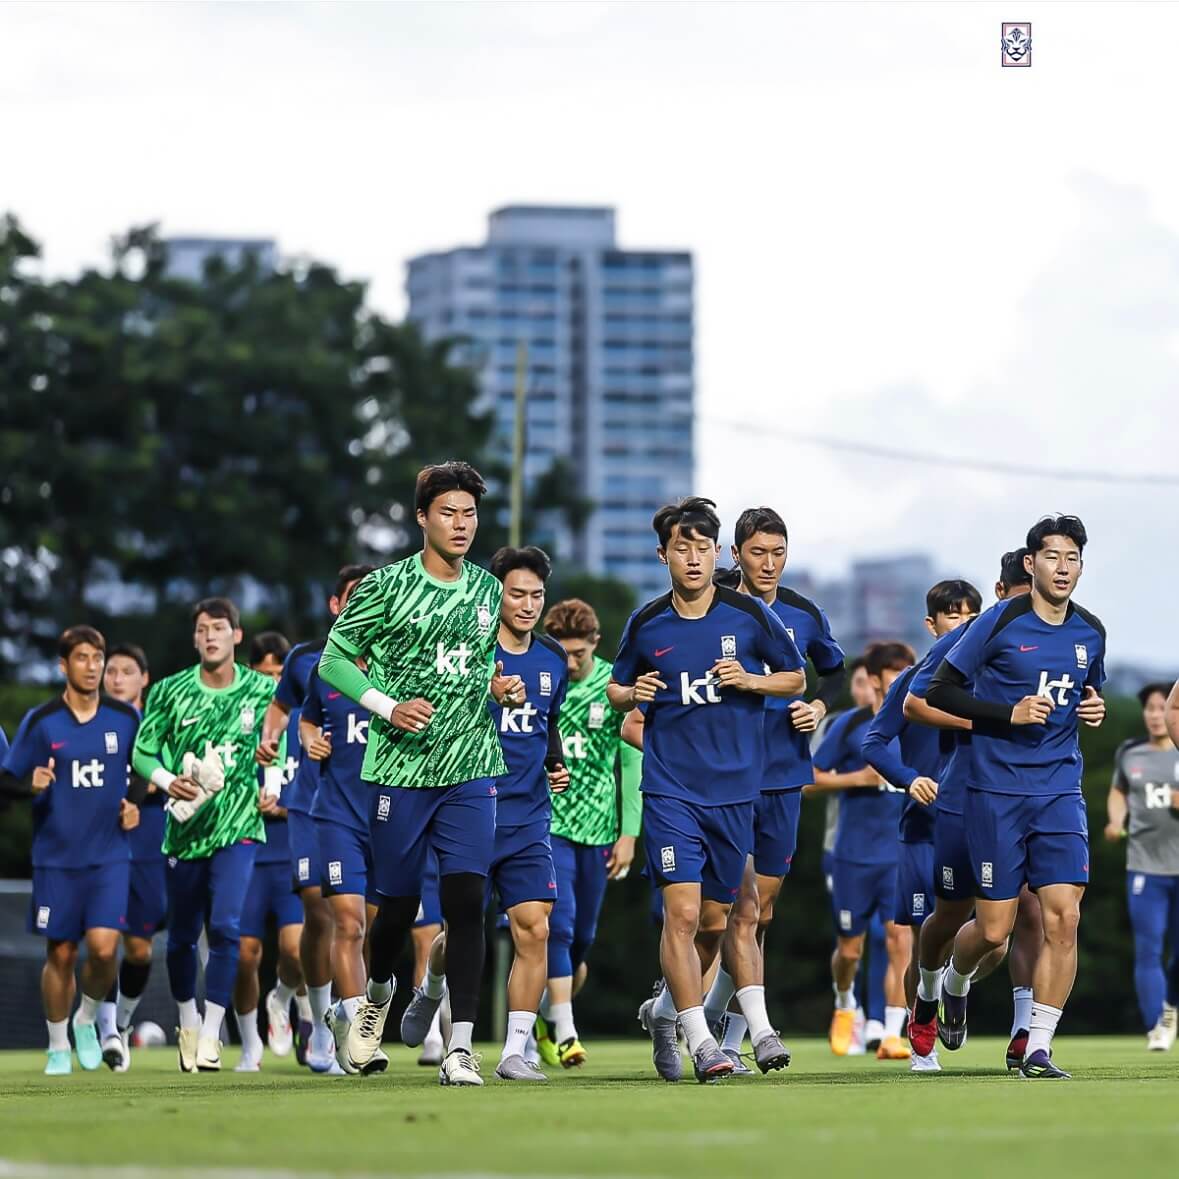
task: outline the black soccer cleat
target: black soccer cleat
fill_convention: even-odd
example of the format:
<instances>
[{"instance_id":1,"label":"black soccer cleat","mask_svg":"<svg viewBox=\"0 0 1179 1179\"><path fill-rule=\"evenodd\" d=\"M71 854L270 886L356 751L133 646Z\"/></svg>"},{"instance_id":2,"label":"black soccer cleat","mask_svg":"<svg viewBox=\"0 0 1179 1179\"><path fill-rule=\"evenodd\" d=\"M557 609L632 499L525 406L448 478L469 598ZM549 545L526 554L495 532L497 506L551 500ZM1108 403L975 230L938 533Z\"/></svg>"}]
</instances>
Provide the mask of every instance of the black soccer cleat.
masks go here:
<instances>
[{"instance_id":1,"label":"black soccer cleat","mask_svg":"<svg viewBox=\"0 0 1179 1179\"><path fill-rule=\"evenodd\" d=\"M1027 1029L1019 1029L1014 1033L1006 1051L1006 1066L1009 1071L1018 1071L1021 1067L1028 1043L1029 1033Z\"/></svg>"},{"instance_id":2,"label":"black soccer cleat","mask_svg":"<svg viewBox=\"0 0 1179 1179\"><path fill-rule=\"evenodd\" d=\"M938 1038L946 1049L952 1051L960 1049L967 1040L967 996L955 996L948 993L943 984L938 1011Z\"/></svg>"},{"instance_id":3,"label":"black soccer cleat","mask_svg":"<svg viewBox=\"0 0 1179 1179\"><path fill-rule=\"evenodd\" d=\"M1071 1075L1056 1066L1052 1061L1048 1052L1041 1049L1034 1052L1023 1060L1019 1066L1021 1075L1029 1079L1071 1079Z\"/></svg>"}]
</instances>

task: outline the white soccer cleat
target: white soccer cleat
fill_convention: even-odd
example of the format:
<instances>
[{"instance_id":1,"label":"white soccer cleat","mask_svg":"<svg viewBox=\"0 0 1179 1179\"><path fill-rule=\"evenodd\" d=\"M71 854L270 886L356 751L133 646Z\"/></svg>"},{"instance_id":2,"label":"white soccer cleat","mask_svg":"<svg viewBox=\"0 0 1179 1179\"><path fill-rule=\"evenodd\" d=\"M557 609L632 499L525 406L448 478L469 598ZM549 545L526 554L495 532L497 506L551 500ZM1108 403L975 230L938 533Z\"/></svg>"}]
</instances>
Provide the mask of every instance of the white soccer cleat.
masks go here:
<instances>
[{"instance_id":1,"label":"white soccer cleat","mask_svg":"<svg viewBox=\"0 0 1179 1179\"><path fill-rule=\"evenodd\" d=\"M911 1057L910 1072L938 1072L942 1071L935 1047L928 1056L920 1056L914 1053Z\"/></svg>"},{"instance_id":2,"label":"white soccer cleat","mask_svg":"<svg viewBox=\"0 0 1179 1179\"><path fill-rule=\"evenodd\" d=\"M221 1071L221 1046L218 1038L199 1036L196 1057L196 1071Z\"/></svg>"},{"instance_id":3,"label":"white soccer cleat","mask_svg":"<svg viewBox=\"0 0 1179 1179\"><path fill-rule=\"evenodd\" d=\"M346 1059L340 1062L344 1069L364 1072L369 1071L367 1067L380 1050L385 1022L391 1006L392 993L383 1003L374 1003L365 996L361 1001L356 1016L348 1030L344 1052Z\"/></svg>"},{"instance_id":4,"label":"white soccer cleat","mask_svg":"<svg viewBox=\"0 0 1179 1179\"><path fill-rule=\"evenodd\" d=\"M234 1073L256 1073L261 1071L261 1062L258 1060L243 1054L239 1061L234 1067Z\"/></svg>"},{"instance_id":5,"label":"white soccer cleat","mask_svg":"<svg viewBox=\"0 0 1179 1179\"><path fill-rule=\"evenodd\" d=\"M1161 1015L1155 1026L1148 1035L1147 1048L1151 1051L1169 1051L1175 1046L1179 1021L1176 1007L1169 1004L1164 1003Z\"/></svg>"},{"instance_id":6,"label":"white soccer cleat","mask_svg":"<svg viewBox=\"0 0 1179 1179\"><path fill-rule=\"evenodd\" d=\"M199 1032L199 1028L176 1028L179 1070L183 1073L193 1073L197 1072L197 1061Z\"/></svg>"},{"instance_id":7,"label":"white soccer cleat","mask_svg":"<svg viewBox=\"0 0 1179 1179\"><path fill-rule=\"evenodd\" d=\"M463 1048L457 1048L451 1050L444 1058L439 1071L439 1083L443 1086L482 1086L484 1082L480 1073L480 1058Z\"/></svg>"},{"instance_id":8,"label":"white soccer cleat","mask_svg":"<svg viewBox=\"0 0 1179 1179\"><path fill-rule=\"evenodd\" d=\"M273 989L267 995L265 1001L268 1023L267 1042L272 1052L277 1056L286 1056L291 1052L293 1045L293 1034L289 1009L285 1009Z\"/></svg>"},{"instance_id":9,"label":"white soccer cleat","mask_svg":"<svg viewBox=\"0 0 1179 1179\"><path fill-rule=\"evenodd\" d=\"M116 1031L115 1034L106 1037L102 1040L101 1047L103 1060L112 1071L118 1073L128 1072L130 1064L130 1054L129 1031L120 1033Z\"/></svg>"}]
</instances>

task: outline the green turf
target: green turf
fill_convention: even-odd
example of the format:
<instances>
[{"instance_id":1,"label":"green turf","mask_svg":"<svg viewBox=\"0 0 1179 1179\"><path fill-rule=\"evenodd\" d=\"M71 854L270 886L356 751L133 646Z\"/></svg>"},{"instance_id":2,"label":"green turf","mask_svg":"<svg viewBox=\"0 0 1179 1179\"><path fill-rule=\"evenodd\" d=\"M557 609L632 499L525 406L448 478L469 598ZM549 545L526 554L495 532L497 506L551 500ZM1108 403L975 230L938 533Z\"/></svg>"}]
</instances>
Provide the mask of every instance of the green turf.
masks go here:
<instances>
[{"instance_id":1,"label":"green turf","mask_svg":"<svg viewBox=\"0 0 1179 1179\"><path fill-rule=\"evenodd\" d=\"M75 1072L68 1078L45 1078L42 1053L0 1053L0 1177L51 1176L60 1172L11 1165L30 1162L193 1170L253 1168L304 1174L714 1176L939 1175L1099 1176L1115 1179L1179 1175L1179 1054L1147 1054L1142 1039L1061 1038L1056 1055L1076 1078L1070 1083L1028 1082L1005 1075L1002 1041L980 1040L943 1059L947 1069L939 1076L910 1075L906 1066L867 1058L835 1060L823 1041L795 1041L793 1065L787 1072L700 1087L690 1080L673 1087L653 1078L644 1042L590 1042L590 1061L582 1071L554 1076L546 1087L489 1082L483 1090L441 1090L434 1071L415 1067L415 1053L391 1046L391 1072L371 1079L314 1077L270 1056L261 1074L180 1075L171 1049L138 1052L128 1075ZM490 1074L496 1058L489 1050L485 1073ZM238 1052L225 1052L230 1069Z\"/></svg>"}]
</instances>

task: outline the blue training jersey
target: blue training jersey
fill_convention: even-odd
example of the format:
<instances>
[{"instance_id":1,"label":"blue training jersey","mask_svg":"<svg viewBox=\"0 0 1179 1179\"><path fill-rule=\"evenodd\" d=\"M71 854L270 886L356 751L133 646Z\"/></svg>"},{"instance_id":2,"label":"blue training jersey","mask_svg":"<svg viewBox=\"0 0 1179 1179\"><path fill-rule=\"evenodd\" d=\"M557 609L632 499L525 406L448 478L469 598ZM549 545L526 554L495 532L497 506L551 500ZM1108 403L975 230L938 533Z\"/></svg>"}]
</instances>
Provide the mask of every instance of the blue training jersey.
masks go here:
<instances>
[{"instance_id":1,"label":"blue training jersey","mask_svg":"<svg viewBox=\"0 0 1179 1179\"><path fill-rule=\"evenodd\" d=\"M502 663L504 675L517 675L524 681L526 698L522 705L505 708L489 698L488 707L495 721L508 773L496 779L496 827L518 826L534 821L548 821L551 815L550 792L544 766L552 727L557 726L568 683L567 657L562 646L549 636L533 634L528 650L522 654L513 654L497 644L495 659Z\"/></svg>"},{"instance_id":2,"label":"blue training jersey","mask_svg":"<svg viewBox=\"0 0 1179 1179\"><path fill-rule=\"evenodd\" d=\"M306 696L309 677L317 665L326 641L320 639L297 644L288 652L275 693L275 699L290 711L302 706ZM302 760L289 787L284 789L283 804L288 811L310 814L316 785L319 778L318 770L307 758ZM299 749L296 724L296 754Z\"/></svg>"},{"instance_id":3,"label":"blue training jersey","mask_svg":"<svg viewBox=\"0 0 1179 1179\"><path fill-rule=\"evenodd\" d=\"M285 809L294 780L300 769L302 751L298 735L298 726L301 708L297 707L291 709L283 739L280 743L279 754L272 768L278 769L281 775L280 782L279 804ZM265 816L266 842L258 848L255 862L259 864L287 863L290 853L289 827L286 817ZM267 771L259 766L258 778L260 787L266 784Z\"/></svg>"},{"instance_id":4,"label":"blue training jersey","mask_svg":"<svg viewBox=\"0 0 1179 1179\"><path fill-rule=\"evenodd\" d=\"M833 854L842 861L870 865L895 863L898 857L897 831L904 795L894 786L885 785L874 788L859 787L839 791L839 813ZM853 773L868 767L863 751L863 740L874 714L867 707L840 714L831 722L814 757L815 768L834 773Z\"/></svg>"},{"instance_id":5,"label":"blue training jersey","mask_svg":"<svg viewBox=\"0 0 1179 1179\"><path fill-rule=\"evenodd\" d=\"M766 761L763 782L763 792L799 789L813 782L813 767L810 748L810 734L798 731L791 722L790 704L806 698L801 695L792 698L766 697L765 733L766 737ZM809 660L820 675L827 675L839 669L844 663L844 653L832 635L829 622L821 608L809 599L781 585L770 608L783 624L800 655Z\"/></svg>"},{"instance_id":6,"label":"blue training jersey","mask_svg":"<svg viewBox=\"0 0 1179 1179\"><path fill-rule=\"evenodd\" d=\"M95 716L85 723L79 721L61 696L27 712L4 759L4 769L23 781L29 779L34 769L54 762L55 782L33 798L33 867L76 868L112 863L130 859L130 843L120 824L120 802L126 795L131 773L131 758L140 718L133 706L102 696Z\"/></svg>"},{"instance_id":7,"label":"blue training jersey","mask_svg":"<svg viewBox=\"0 0 1179 1179\"><path fill-rule=\"evenodd\" d=\"M717 585L709 611L701 618L682 618L675 610L670 592L638 609L628 620L613 667L614 682L631 685L644 673L657 669L665 686L645 708L644 751L641 790L646 795L671 797L698 805L717 806L755 801L765 778L765 695L720 687L709 672L720 659L734 659L752 674L801 670L803 664L797 648L777 616L759 599Z\"/></svg>"},{"instance_id":8,"label":"blue training jersey","mask_svg":"<svg viewBox=\"0 0 1179 1179\"><path fill-rule=\"evenodd\" d=\"M318 763L304 757L304 763L317 778L311 812L313 818L338 824L367 836L369 831L370 788L362 779L361 775L367 744L371 714L363 707L321 679L317 669L312 670L302 714L305 720L320 727L331 740L332 749L328 758Z\"/></svg>"},{"instance_id":9,"label":"blue training jersey","mask_svg":"<svg viewBox=\"0 0 1179 1179\"><path fill-rule=\"evenodd\" d=\"M999 793L1048 796L1080 791L1084 763L1079 749L1077 707L1088 685L1099 690L1104 683L1105 631L1098 618L1070 602L1063 623L1054 626L1036 615L1031 594L996 604L978 617L951 650L944 661L973 683L974 697L1012 707L1027 695L1049 697L1054 706L1045 725L975 724L969 748L968 788Z\"/></svg>"}]
</instances>

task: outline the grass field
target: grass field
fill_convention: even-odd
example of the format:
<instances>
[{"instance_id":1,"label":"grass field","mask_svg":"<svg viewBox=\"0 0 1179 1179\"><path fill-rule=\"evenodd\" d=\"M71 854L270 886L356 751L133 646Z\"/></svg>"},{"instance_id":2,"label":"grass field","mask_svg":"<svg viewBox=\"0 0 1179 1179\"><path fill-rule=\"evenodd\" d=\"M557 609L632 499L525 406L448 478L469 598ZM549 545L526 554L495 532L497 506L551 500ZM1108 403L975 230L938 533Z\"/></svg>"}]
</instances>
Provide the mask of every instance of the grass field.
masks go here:
<instances>
[{"instance_id":1,"label":"grass field","mask_svg":"<svg viewBox=\"0 0 1179 1179\"><path fill-rule=\"evenodd\" d=\"M43 1054L0 1053L0 1179L51 1179L94 1167L114 1178L158 1173L304 1175L515 1176L837 1176L1038 1174L1115 1179L1179 1175L1179 1054L1147 1054L1139 1038L1061 1038L1056 1055L1075 1077L1071 1083L1032 1083L1004 1074L1002 1041L974 1040L956 1055L945 1054L942 1075L911 1075L905 1066L866 1058L835 1060L821 1040L794 1041L795 1062L787 1072L706 1086L655 1080L644 1041L593 1042L585 1070L556 1076L544 1087L489 1082L483 1090L441 1090L434 1071L415 1066L416 1053L389 1045L394 1064L386 1075L369 1079L315 1077L269 1055L261 1074L182 1076L170 1048L139 1052L128 1075L75 1072L65 1079L42 1076ZM488 1047L485 1075L497 1059Z\"/></svg>"}]
</instances>

